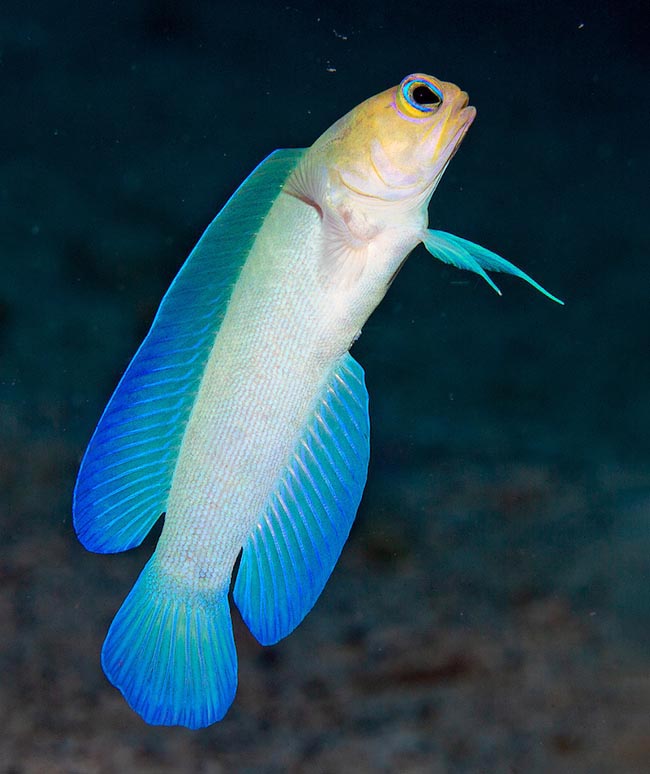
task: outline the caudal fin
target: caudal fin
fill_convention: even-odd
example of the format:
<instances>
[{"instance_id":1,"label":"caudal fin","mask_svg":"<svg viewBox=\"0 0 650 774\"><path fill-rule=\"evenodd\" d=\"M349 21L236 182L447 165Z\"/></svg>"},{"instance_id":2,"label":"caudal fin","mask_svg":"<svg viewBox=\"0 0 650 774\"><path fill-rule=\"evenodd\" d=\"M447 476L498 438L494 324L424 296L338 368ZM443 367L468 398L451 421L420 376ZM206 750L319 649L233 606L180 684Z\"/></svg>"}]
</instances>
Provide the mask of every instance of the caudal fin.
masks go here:
<instances>
[{"instance_id":1,"label":"caudal fin","mask_svg":"<svg viewBox=\"0 0 650 774\"><path fill-rule=\"evenodd\" d=\"M211 597L198 592L178 592L173 587L165 586L159 577L154 562L150 560L117 614L109 630L102 651L102 666L108 678L123 694L129 705L149 723L156 725L179 725L194 729L210 725L223 717L234 699L237 683L237 661L226 589Z\"/></svg>"}]
</instances>

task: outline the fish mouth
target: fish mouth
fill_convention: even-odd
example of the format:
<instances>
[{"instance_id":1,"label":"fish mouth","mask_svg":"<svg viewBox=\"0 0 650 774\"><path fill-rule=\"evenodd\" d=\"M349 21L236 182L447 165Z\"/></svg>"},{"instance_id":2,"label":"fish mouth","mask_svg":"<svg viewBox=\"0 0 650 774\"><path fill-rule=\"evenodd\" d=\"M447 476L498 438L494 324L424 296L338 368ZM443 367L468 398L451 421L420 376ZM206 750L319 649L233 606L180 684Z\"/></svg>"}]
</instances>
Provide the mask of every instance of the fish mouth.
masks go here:
<instances>
[{"instance_id":1,"label":"fish mouth","mask_svg":"<svg viewBox=\"0 0 650 774\"><path fill-rule=\"evenodd\" d=\"M473 121L476 115L476 111L474 107L467 105L467 95L465 95L465 99L459 109L451 114L447 120L447 124L451 130L451 126L456 125L456 129L444 144L442 148L438 147L437 151L434 155L431 172L432 190L434 190L450 162L456 153L461 143Z\"/></svg>"},{"instance_id":2,"label":"fish mouth","mask_svg":"<svg viewBox=\"0 0 650 774\"><path fill-rule=\"evenodd\" d=\"M476 109L472 106L468 105L469 98L465 94L465 100L464 104L459 111L458 116L461 122L459 127L446 146L444 156L449 149L449 155L448 162L454 156L476 116Z\"/></svg>"},{"instance_id":3,"label":"fish mouth","mask_svg":"<svg viewBox=\"0 0 650 774\"><path fill-rule=\"evenodd\" d=\"M476 116L476 109L469 105L469 95L463 91L456 97L456 103L446 118L444 126L441 132L443 139L442 147L438 146L434 151L433 167L436 180L440 178L459 147Z\"/></svg>"},{"instance_id":4,"label":"fish mouth","mask_svg":"<svg viewBox=\"0 0 650 774\"><path fill-rule=\"evenodd\" d=\"M449 124L458 124L458 128L447 143L442 155L446 157L449 152L449 161L453 157L468 130L476 116L476 109L469 105L469 97L467 92L461 91L459 95L457 107L452 111L447 120Z\"/></svg>"}]
</instances>

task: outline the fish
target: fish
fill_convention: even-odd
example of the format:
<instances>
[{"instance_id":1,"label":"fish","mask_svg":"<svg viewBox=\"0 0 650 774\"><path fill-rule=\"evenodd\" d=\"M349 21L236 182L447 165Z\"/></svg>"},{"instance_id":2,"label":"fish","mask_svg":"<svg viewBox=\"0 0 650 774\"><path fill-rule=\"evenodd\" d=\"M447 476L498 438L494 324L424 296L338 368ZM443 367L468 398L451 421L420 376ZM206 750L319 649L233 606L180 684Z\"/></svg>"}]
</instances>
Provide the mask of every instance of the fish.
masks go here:
<instances>
[{"instance_id":1,"label":"fish","mask_svg":"<svg viewBox=\"0 0 650 774\"><path fill-rule=\"evenodd\" d=\"M366 483L369 455L369 409L363 369L348 352L411 251L420 243L440 261L476 273L500 292L487 272L505 272L523 279L551 299L562 303L512 263L466 239L428 228L428 202L477 113L459 86L418 72L348 111L307 149L275 150L248 176L209 225L166 292L149 331L108 402L82 459L73 496L73 524L79 540L89 552L118 553L139 545L164 513L158 545L111 623L101 653L102 670L146 723L202 728L222 719L235 698L237 667L229 594L254 637L264 646L279 642L296 628L316 603L348 538Z\"/></svg>"}]
</instances>

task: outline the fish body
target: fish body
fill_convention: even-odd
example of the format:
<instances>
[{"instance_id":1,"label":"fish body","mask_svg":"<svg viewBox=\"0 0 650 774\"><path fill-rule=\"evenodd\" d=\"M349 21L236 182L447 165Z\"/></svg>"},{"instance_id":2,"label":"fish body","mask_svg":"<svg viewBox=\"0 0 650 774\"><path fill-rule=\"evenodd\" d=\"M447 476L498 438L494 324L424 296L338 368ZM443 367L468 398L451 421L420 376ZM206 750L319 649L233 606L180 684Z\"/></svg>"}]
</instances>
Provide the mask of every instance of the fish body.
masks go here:
<instances>
[{"instance_id":1,"label":"fish body","mask_svg":"<svg viewBox=\"0 0 650 774\"><path fill-rule=\"evenodd\" d=\"M315 395L319 395L335 363L346 353L372 306L370 286L365 294L359 286L346 288L324 287L318 275L323 240L318 212L298 198L284 194L274 203L242 270L210 355L183 441L167 507L165 525L157 553L161 568L187 578L205 577L227 588L235 559L257 521L311 411ZM198 530L187 531L188 511L197 515Z\"/></svg>"},{"instance_id":2,"label":"fish body","mask_svg":"<svg viewBox=\"0 0 650 774\"><path fill-rule=\"evenodd\" d=\"M237 667L228 599L234 565L243 553L232 596L259 642L273 644L295 628L315 603L332 570L350 530L366 480L369 438L368 405L362 369L347 352L412 248L421 242L440 259L485 275L485 268L517 274L539 286L502 258L462 239L427 229L427 206L435 187L476 114L463 91L429 76L416 73L342 117L308 150L276 151L253 172L206 231L165 297L149 333L111 399L85 454L75 490L74 519L78 537L90 551L116 552L139 544L163 511L166 517L157 549L112 623L101 655L104 670L132 707L150 723L202 727L222 718L235 696Z\"/></svg>"}]
</instances>

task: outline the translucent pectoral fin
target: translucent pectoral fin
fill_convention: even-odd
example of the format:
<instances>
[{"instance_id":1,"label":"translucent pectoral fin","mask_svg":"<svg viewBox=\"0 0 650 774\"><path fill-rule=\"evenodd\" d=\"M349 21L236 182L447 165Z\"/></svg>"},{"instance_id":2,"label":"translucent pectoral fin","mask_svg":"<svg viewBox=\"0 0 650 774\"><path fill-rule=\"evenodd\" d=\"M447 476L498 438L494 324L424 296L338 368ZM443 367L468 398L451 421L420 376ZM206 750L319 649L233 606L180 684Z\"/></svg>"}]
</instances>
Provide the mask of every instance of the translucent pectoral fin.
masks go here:
<instances>
[{"instance_id":1,"label":"translucent pectoral fin","mask_svg":"<svg viewBox=\"0 0 650 774\"><path fill-rule=\"evenodd\" d=\"M523 279L548 298L562 305L565 303L547 291L527 274L508 261L493 252L470 241L442 231L427 230L422 240L427 250L436 258L455 267L472 271L480 275L501 296L501 292L486 272L490 271L507 273Z\"/></svg>"}]
</instances>

